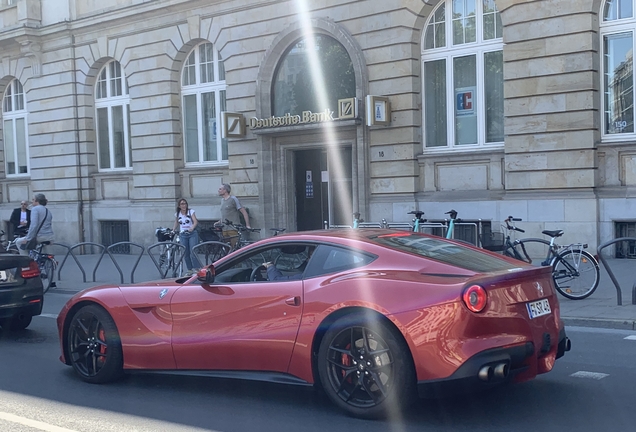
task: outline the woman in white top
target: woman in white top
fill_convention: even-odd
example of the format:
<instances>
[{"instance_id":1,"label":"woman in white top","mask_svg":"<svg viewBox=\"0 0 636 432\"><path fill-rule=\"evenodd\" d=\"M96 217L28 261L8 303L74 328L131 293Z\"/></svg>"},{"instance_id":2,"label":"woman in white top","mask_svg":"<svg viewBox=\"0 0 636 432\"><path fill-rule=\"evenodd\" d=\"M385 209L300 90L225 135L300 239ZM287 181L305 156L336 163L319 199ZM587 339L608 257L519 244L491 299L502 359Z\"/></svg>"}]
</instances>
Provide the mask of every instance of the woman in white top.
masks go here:
<instances>
[{"instance_id":1,"label":"woman in white top","mask_svg":"<svg viewBox=\"0 0 636 432\"><path fill-rule=\"evenodd\" d=\"M189 208L186 199L179 199L178 204L177 211L175 215L175 220L173 230L176 230L178 224L180 229L179 233L180 241L185 247L184 257L187 268L190 273L195 268L199 268L201 267L197 258L191 251L193 247L197 245L199 241L196 229L198 222L194 210Z\"/></svg>"}]
</instances>

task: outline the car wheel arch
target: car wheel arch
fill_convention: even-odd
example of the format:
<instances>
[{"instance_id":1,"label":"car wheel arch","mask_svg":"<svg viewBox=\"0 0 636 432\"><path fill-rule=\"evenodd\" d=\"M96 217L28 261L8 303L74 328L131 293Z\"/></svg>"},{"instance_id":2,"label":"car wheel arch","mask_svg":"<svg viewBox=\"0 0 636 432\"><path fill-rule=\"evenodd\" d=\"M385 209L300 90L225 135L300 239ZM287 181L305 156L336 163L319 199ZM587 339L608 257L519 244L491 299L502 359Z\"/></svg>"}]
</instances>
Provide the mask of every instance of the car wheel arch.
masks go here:
<instances>
[{"instance_id":1,"label":"car wheel arch","mask_svg":"<svg viewBox=\"0 0 636 432\"><path fill-rule=\"evenodd\" d=\"M329 328L339 319L348 315L359 314L366 314L368 318L381 321L387 325L395 334L403 340L408 350L410 362L415 371L415 364L411 347L404 335L396 325L396 324L384 315L377 311L369 308L356 306L354 307L347 307L339 309L326 316L317 327L312 341L311 356L311 363L313 380L316 387L321 387L320 380L318 374L318 353L323 339Z\"/></svg>"}]
</instances>

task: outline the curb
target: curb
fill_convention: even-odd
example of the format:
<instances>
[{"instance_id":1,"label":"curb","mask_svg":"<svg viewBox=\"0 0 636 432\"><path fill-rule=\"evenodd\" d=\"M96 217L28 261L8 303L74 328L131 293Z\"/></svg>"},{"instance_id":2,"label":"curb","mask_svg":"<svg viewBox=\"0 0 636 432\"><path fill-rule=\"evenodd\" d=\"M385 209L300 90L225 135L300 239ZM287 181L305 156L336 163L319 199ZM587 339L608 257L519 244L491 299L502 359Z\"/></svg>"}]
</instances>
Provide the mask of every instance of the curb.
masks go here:
<instances>
[{"instance_id":1,"label":"curb","mask_svg":"<svg viewBox=\"0 0 636 432\"><path fill-rule=\"evenodd\" d=\"M566 326L573 326L590 327L614 329L627 330L636 330L636 320L621 320L605 319L585 318L565 317L561 317Z\"/></svg>"}]
</instances>

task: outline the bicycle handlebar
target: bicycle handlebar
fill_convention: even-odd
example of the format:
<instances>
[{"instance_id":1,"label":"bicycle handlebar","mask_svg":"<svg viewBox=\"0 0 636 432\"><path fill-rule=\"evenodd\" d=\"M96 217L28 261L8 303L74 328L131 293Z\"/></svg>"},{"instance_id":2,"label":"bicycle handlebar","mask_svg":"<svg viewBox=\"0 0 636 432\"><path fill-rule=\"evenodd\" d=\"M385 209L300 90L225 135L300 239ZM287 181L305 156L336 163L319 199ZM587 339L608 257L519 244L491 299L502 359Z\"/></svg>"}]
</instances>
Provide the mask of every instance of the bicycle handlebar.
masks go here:
<instances>
[{"instance_id":1,"label":"bicycle handlebar","mask_svg":"<svg viewBox=\"0 0 636 432\"><path fill-rule=\"evenodd\" d=\"M522 219L520 218L514 218L513 216L509 216L505 221L506 225L506 229L510 230L514 230L523 233L525 233L525 230L522 229L510 224L511 221L522 221Z\"/></svg>"},{"instance_id":2,"label":"bicycle handlebar","mask_svg":"<svg viewBox=\"0 0 636 432\"><path fill-rule=\"evenodd\" d=\"M238 231L259 232L262 230L259 228L247 228L246 226L239 224L235 224L227 219L226 219L224 223L226 225L230 226L234 228Z\"/></svg>"}]
</instances>

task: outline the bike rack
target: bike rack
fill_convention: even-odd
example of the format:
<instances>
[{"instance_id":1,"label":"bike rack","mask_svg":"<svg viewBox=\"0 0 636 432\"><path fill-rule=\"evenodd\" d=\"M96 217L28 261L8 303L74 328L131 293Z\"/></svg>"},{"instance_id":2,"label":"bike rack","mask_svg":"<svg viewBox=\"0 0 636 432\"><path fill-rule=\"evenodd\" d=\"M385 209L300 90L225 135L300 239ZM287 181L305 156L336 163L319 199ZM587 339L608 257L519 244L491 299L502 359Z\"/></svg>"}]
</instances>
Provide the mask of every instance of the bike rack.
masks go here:
<instances>
[{"instance_id":1,"label":"bike rack","mask_svg":"<svg viewBox=\"0 0 636 432\"><path fill-rule=\"evenodd\" d=\"M106 252L106 247L101 244L90 242L83 242L70 246L59 243L55 243L56 247L58 245L64 247L68 249L67 253L63 259L58 269L58 280L61 280L61 270L69 255L71 255L75 261L83 275L83 282L86 283L86 274L84 269L77 258L73 252L73 250L79 247L88 246L94 246L100 248L102 251L97 263L93 271L93 282L96 282L96 271L103 257Z\"/></svg>"},{"instance_id":2,"label":"bike rack","mask_svg":"<svg viewBox=\"0 0 636 432\"><path fill-rule=\"evenodd\" d=\"M131 242L127 241L123 241L111 245L106 248L107 253L120 274L120 279L122 284L124 284L124 277L123 272L115 259L113 255L112 249L124 245L137 247L141 249L141 253L139 254L131 271L130 278L131 284L134 284L134 273L146 249L141 245ZM101 261L101 257L97 264L94 271L93 277L93 281L95 281L95 273Z\"/></svg>"},{"instance_id":3,"label":"bike rack","mask_svg":"<svg viewBox=\"0 0 636 432\"><path fill-rule=\"evenodd\" d=\"M168 245L175 246L179 249L180 253L180 257L178 263L181 264L184 258L185 247L183 244L171 242L161 242L155 243L149 246L146 250L147 253L155 265L160 275L160 278L164 279L167 278L167 274L163 275L161 271L160 264L155 257L151 251L161 246Z\"/></svg>"},{"instance_id":4,"label":"bike rack","mask_svg":"<svg viewBox=\"0 0 636 432\"><path fill-rule=\"evenodd\" d=\"M617 293L617 305L622 305L622 291L619 283L607 262L602 254L602 250L611 245L624 241L636 241L636 237L622 237L620 238L614 239L607 242L598 247L597 251L599 259L602 263L611 279L616 289ZM636 281L632 289L632 304L636 304Z\"/></svg>"},{"instance_id":5,"label":"bike rack","mask_svg":"<svg viewBox=\"0 0 636 432\"><path fill-rule=\"evenodd\" d=\"M199 255L203 255L206 257L204 265L212 264L207 262L209 257L213 253L205 253L204 248L208 251L212 248L214 248L216 252L222 253L222 257L228 254L230 250L230 245L226 243L217 241L207 241L196 245L192 248L191 253L195 255L200 264L202 260L199 257ZM200 248L202 251L200 252Z\"/></svg>"}]
</instances>

